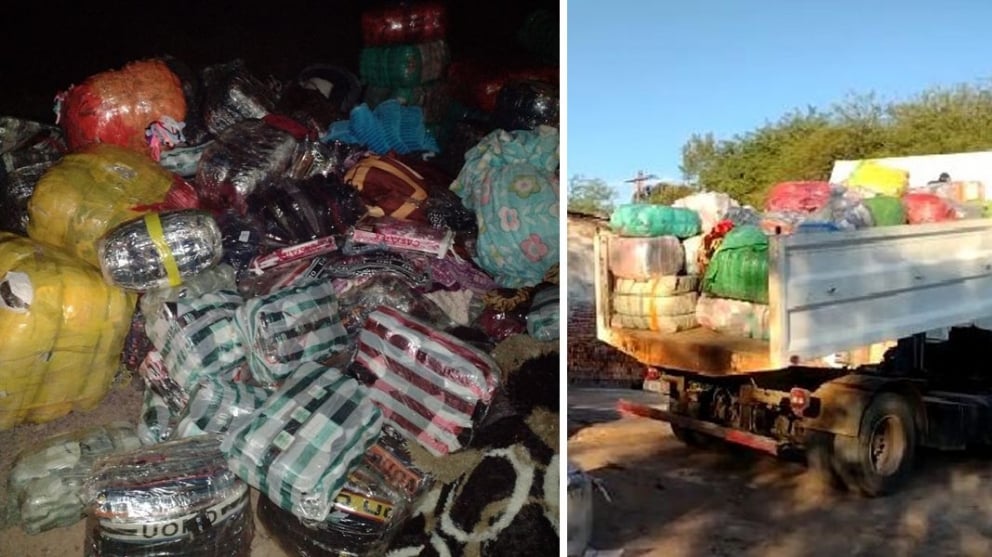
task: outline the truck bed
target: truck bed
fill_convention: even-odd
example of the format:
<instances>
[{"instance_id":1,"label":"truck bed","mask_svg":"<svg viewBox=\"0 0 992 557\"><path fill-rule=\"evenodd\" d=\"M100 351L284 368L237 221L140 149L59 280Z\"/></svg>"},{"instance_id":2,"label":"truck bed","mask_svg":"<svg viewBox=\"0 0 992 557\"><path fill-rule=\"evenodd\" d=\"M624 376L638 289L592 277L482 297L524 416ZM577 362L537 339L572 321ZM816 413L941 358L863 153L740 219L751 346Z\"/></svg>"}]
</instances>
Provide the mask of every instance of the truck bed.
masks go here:
<instances>
[{"instance_id":1,"label":"truck bed","mask_svg":"<svg viewBox=\"0 0 992 557\"><path fill-rule=\"evenodd\" d=\"M650 366L721 375L776 369L796 365L829 365L823 358L842 352L851 366L875 362L896 339L938 329L971 324L988 328L992 310L992 219L979 219L928 224L885 227L845 232L807 233L769 238L769 295L770 341L760 341L731 337L700 328L672 334L610 327L612 288L615 280L608 267L609 231L601 231L595 243L597 327L598 338Z\"/></svg>"},{"instance_id":2,"label":"truck bed","mask_svg":"<svg viewBox=\"0 0 992 557\"><path fill-rule=\"evenodd\" d=\"M647 365L708 374L735 374L772 369L768 341L727 336L702 327L670 334L636 329L610 328L604 333L608 337L600 339Z\"/></svg>"}]
</instances>

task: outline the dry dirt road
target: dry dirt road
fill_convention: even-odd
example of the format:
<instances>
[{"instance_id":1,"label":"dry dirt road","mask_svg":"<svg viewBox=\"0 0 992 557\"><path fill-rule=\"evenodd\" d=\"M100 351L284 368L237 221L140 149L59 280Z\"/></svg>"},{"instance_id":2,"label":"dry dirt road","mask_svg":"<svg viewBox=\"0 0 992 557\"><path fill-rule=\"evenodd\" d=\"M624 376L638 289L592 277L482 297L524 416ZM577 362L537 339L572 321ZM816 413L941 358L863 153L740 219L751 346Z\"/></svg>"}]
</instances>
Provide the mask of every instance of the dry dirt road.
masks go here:
<instances>
[{"instance_id":1,"label":"dry dirt road","mask_svg":"<svg viewBox=\"0 0 992 557\"><path fill-rule=\"evenodd\" d=\"M689 449L675 439L667 423L637 418L620 418L612 409L619 397L649 400L651 395L642 391L571 389L568 394L569 459L600 480L613 498L612 505L596 495L592 547L602 550L623 549L623 556L695 557L702 556L800 557L877 556L883 557L992 556L992 456L924 453L910 484L897 494L874 500L822 488L806 474L805 466L743 451Z\"/></svg>"}]
</instances>

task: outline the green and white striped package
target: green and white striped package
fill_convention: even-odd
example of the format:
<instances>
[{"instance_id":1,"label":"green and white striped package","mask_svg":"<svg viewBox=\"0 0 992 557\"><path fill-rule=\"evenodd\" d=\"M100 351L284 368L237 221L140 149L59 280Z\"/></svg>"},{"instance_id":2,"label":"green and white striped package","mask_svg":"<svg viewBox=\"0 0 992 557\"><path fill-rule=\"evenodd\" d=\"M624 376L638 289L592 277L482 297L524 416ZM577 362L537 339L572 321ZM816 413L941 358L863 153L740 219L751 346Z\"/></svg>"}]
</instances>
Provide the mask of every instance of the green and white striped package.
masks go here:
<instances>
[{"instance_id":1,"label":"green and white striped package","mask_svg":"<svg viewBox=\"0 0 992 557\"><path fill-rule=\"evenodd\" d=\"M551 341L559 338L560 323L559 286L553 285L541 289L536 292L532 301L530 311L527 315L526 320L527 331L534 338L541 341Z\"/></svg>"},{"instance_id":2,"label":"green and white striped package","mask_svg":"<svg viewBox=\"0 0 992 557\"><path fill-rule=\"evenodd\" d=\"M360 464L366 451L376 442L382 428L382 417L379 409L372 403L367 390L354 379L338 371L315 362L304 362L282 387L265 402L248 421L228 431L221 446L230 467L240 478L259 490L280 507L305 520L324 521L332 511L336 496L345 483L349 473Z\"/></svg>"},{"instance_id":3,"label":"green and white striped package","mask_svg":"<svg viewBox=\"0 0 992 557\"><path fill-rule=\"evenodd\" d=\"M146 333L160 354L170 376L187 392L203 378L228 377L234 376L240 368L247 366L246 350L235 323L235 312L242 303L242 298L236 291L220 290L189 299L185 298L163 304L153 313L147 316Z\"/></svg>"},{"instance_id":4,"label":"green and white striped package","mask_svg":"<svg viewBox=\"0 0 992 557\"><path fill-rule=\"evenodd\" d=\"M271 393L266 389L243 383L231 382L223 380L204 380L195 387L188 404L180 416L174 437L179 438L191 437L208 433L224 433L250 419L255 410L265 402Z\"/></svg>"},{"instance_id":5,"label":"green and white striped package","mask_svg":"<svg viewBox=\"0 0 992 557\"><path fill-rule=\"evenodd\" d=\"M331 281L317 280L293 287L285 288L268 295L249 299L236 313L236 322L249 349L249 367L253 378L262 385L277 385L296 370L301 361L323 361L348 347L349 340L339 314L339 304Z\"/></svg>"},{"instance_id":6,"label":"green and white striped package","mask_svg":"<svg viewBox=\"0 0 992 557\"><path fill-rule=\"evenodd\" d=\"M152 445L166 441L172 434L176 425L176 418L166 400L149 386L145 386L141 415L136 428L137 435L143 446Z\"/></svg>"}]
</instances>

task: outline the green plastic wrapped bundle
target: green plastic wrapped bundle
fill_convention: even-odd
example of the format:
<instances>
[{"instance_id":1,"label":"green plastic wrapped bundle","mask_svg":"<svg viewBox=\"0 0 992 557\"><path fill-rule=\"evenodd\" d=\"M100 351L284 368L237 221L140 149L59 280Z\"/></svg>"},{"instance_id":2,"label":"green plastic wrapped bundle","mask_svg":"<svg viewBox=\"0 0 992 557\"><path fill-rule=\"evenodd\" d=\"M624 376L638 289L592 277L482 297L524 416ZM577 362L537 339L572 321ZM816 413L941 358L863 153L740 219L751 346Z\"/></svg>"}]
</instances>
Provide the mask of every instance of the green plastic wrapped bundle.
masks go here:
<instances>
[{"instance_id":1,"label":"green plastic wrapped bundle","mask_svg":"<svg viewBox=\"0 0 992 557\"><path fill-rule=\"evenodd\" d=\"M367 47L361 51L359 71L362 79L367 85L381 87L412 87L442 78L450 61L450 53L447 43L441 40L431 42L411 45Z\"/></svg>"},{"instance_id":2,"label":"green plastic wrapped bundle","mask_svg":"<svg viewBox=\"0 0 992 557\"><path fill-rule=\"evenodd\" d=\"M874 226L892 226L906 224L907 220L906 211L900 198L891 196L881 195L865 199L864 198L863 203L866 207L871 215Z\"/></svg>"},{"instance_id":3,"label":"green plastic wrapped bundle","mask_svg":"<svg viewBox=\"0 0 992 557\"><path fill-rule=\"evenodd\" d=\"M703 291L716 297L740 300L762 304L768 304L768 237L757 227L750 225L736 227L728 233L714 255L706 271L703 282Z\"/></svg>"},{"instance_id":4,"label":"green plastic wrapped bundle","mask_svg":"<svg viewBox=\"0 0 992 557\"><path fill-rule=\"evenodd\" d=\"M610 225L613 231L623 236L644 237L667 236L675 236L681 239L689 238L700 233L701 222L697 213L689 209L679 208L662 205L638 204L620 205L611 216Z\"/></svg>"}]
</instances>

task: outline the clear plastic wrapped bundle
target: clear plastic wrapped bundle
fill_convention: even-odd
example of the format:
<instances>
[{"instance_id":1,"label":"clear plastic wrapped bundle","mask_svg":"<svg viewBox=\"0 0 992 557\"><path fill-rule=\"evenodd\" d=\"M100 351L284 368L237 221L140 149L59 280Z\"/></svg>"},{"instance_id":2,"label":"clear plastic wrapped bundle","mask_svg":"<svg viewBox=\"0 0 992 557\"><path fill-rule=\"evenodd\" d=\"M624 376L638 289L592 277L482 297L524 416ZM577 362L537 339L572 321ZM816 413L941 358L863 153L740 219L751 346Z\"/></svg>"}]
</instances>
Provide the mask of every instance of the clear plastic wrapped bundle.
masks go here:
<instances>
[{"instance_id":1,"label":"clear plastic wrapped bundle","mask_svg":"<svg viewBox=\"0 0 992 557\"><path fill-rule=\"evenodd\" d=\"M412 287L427 287L432 279L426 271L413 263L410 259L398 254L382 250L377 245L374 250L353 255L336 255L331 257L325 274L336 279L364 279L384 275L390 275L402 279Z\"/></svg>"},{"instance_id":2,"label":"clear plastic wrapped bundle","mask_svg":"<svg viewBox=\"0 0 992 557\"><path fill-rule=\"evenodd\" d=\"M21 235L27 235L28 213L28 203L38 181L49 168L61 159L66 150L59 128L36 122L9 117L0 117L0 230L10 231Z\"/></svg>"},{"instance_id":3,"label":"clear plastic wrapped bundle","mask_svg":"<svg viewBox=\"0 0 992 557\"><path fill-rule=\"evenodd\" d=\"M166 557L194 556L212 557L228 556L249 557L254 530L248 486L230 471L219 448L220 440L217 436L205 435L141 448L133 451L101 459L84 485L84 497L89 501L85 553L89 557L145 556Z\"/></svg>"},{"instance_id":4,"label":"clear plastic wrapped bundle","mask_svg":"<svg viewBox=\"0 0 992 557\"><path fill-rule=\"evenodd\" d=\"M691 209L699 215L701 223L701 231L704 235L710 232L715 225L721 221L727 219L731 210L740 207L738 202L725 193L708 191L692 194L681 198L672 203L672 207Z\"/></svg>"},{"instance_id":5,"label":"clear plastic wrapped bundle","mask_svg":"<svg viewBox=\"0 0 992 557\"><path fill-rule=\"evenodd\" d=\"M425 265L433 283L447 289L462 288L470 290L477 294L482 295L495 289L499 288L498 284L487 274L470 261L457 257L447 256L443 258L425 258Z\"/></svg>"},{"instance_id":6,"label":"clear plastic wrapped bundle","mask_svg":"<svg viewBox=\"0 0 992 557\"><path fill-rule=\"evenodd\" d=\"M534 81L517 81L508 83L502 88L497 96L495 111L493 117L494 121L499 128L509 131L526 129L531 130L543 125L559 128L559 93L557 85L549 83Z\"/></svg>"},{"instance_id":7,"label":"clear plastic wrapped bundle","mask_svg":"<svg viewBox=\"0 0 992 557\"><path fill-rule=\"evenodd\" d=\"M228 127L202 154L197 170L196 181L200 188L200 196L207 207L220 210L235 208L243 215L247 210L247 197L268 183L285 175L294 162L298 143L294 135L260 120L246 120Z\"/></svg>"},{"instance_id":8,"label":"clear plastic wrapped bundle","mask_svg":"<svg viewBox=\"0 0 992 557\"><path fill-rule=\"evenodd\" d=\"M560 294L558 285L549 285L537 290L532 299L529 313L526 318L528 333L537 340L544 341L558 340L559 336L560 324L560 307L559 298Z\"/></svg>"},{"instance_id":9,"label":"clear plastic wrapped bundle","mask_svg":"<svg viewBox=\"0 0 992 557\"><path fill-rule=\"evenodd\" d=\"M366 214L367 210L356 190L333 174L329 176L317 176L300 181L286 179L276 181L248 198L249 211L264 221L267 244L271 246L287 246L335 234L344 234Z\"/></svg>"},{"instance_id":10,"label":"clear plastic wrapped bundle","mask_svg":"<svg viewBox=\"0 0 992 557\"><path fill-rule=\"evenodd\" d=\"M380 248L395 251L425 254L440 258L452 251L454 242L454 234L451 230L433 227L429 225L406 221L390 217L382 217L370 220L349 231L346 243L342 250L346 253L354 253L361 250L360 246L376 246Z\"/></svg>"},{"instance_id":11,"label":"clear plastic wrapped bundle","mask_svg":"<svg viewBox=\"0 0 992 557\"><path fill-rule=\"evenodd\" d=\"M359 72L363 81L370 85L385 87L397 87L414 86L443 78L451 57L449 47L445 41L441 39L424 43L390 46L364 47L360 53Z\"/></svg>"},{"instance_id":12,"label":"clear plastic wrapped bundle","mask_svg":"<svg viewBox=\"0 0 992 557\"><path fill-rule=\"evenodd\" d=\"M424 322L390 307L380 307L370 314L359 336L359 348L355 359L356 369L363 381L371 386L371 397L382 410L386 422L423 446L436 457L460 450L469 443L475 428L485 416L500 381L501 372L495 361L487 354L447 333L436 329Z\"/></svg>"},{"instance_id":13,"label":"clear plastic wrapped bundle","mask_svg":"<svg viewBox=\"0 0 992 557\"><path fill-rule=\"evenodd\" d=\"M703 295L699 299L696 306L696 318L700 326L728 335L750 338L767 340L769 333L769 312L768 305Z\"/></svg>"},{"instance_id":14,"label":"clear plastic wrapped bundle","mask_svg":"<svg viewBox=\"0 0 992 557\"><path fill-rule=\"evenodd\" d=\"M8 518L17 523L29 534L36 534L53 528L71 525L82 519L86 513L82 485L98 457L137 449L141 445L133 426L125 422L114 423L72 431L44 439L20 453L15 460L8 479Z\"/></svg>"},{"instance_id":15,"label":"clear plastic wrapped bundle","mask_svg":"<svg viewBox=\"0 0 992 557\"><path fill-rule=\"evenodd\" d=\"M163 304L183 299L190 299L221 290L232 290L236 289L235 270L229 265L222 263L207 269L190 277L180 285L173 287L169 286L148 290L141 297L139 304L142 314L153 314L158 311Z\"/></svg>"},{"instance_id":16,"label":"clear plastic wrapped bundle","mask_svg":"<svg viewBox=\"0 0 992 557\"><path fill-rule=\"evenodd\" d=\"M152 445L164 442L171 437L177 424L176 416L165 399L149 386L146 386L140 415L137 426L137 434L143 446Z\"/></svg>"},{"instance_id":17,"label":"clear plastic wrapped bundle","mask_svg":"<svg viewBox=\"0 0 992 557\"><path fill-rule=\"evenodd\" d=\"M223 434L230 429L239 427L269 396L270 392L266 389L248 384L229 381L208 379L202 381L196 385L190 395L190 401L179 417L174 437L182 438L211 433Z\"/></svg>"},{"instance_id":18,"label":"clear plastic wrapped bundle","mask_svg":"<svg viewBox=\"0 0 992 557\"><path fill-rule=\"evenodd\" d=\"M362 13L361 24L364 45L373 46L393 44L419 43L442 39L447 35L448 18L446 7L442 2L430 1L407 2L369 9Z\"/></svg>"},{"instance_id":19,"label":"clear plastic wrapped bundle","mask_svg":"<svg viewBox=\"0 0 992 557\"><path fill-rule=\"evenodd\" d=\"M212 134L219 135L232 126L245 120L260 119L273 112L277 98L275 92L249 70L243 60L238 59L230 62L206 67L201 71L201 77L205 90L205 101L203 107L204 122Z\"/></svg>"},{"instance_id":20,"label":"clear plastic wrapped bundle","mask_svg":"<svg viewBox=\"0 0 992 557\"><path fill-rule=\"evenodd\" d=\"M360 463L364 454L378 438L382 424L381 412L370 400L368 391L354 379L316 362L303 362L292 376L256 412L251 419L226 434L222 446L232 470L280 507L303 519L321 521L327 519L334 509L334 500L350 474Z\"/></svg>"},{"instance_id":21,"label":"clear plastic wrapped bundle","mask_svg":"<svg viewBox=\"0 0 992 557\"><path fill-rule=\"evenodd\" d=\"M153 349L145 357L138 369L138 373L143 379L148 389L153 391L161 402L165 404L173 414L181 412L188 402L189 398L188 394L170 374L160 353L157 349ZM145 402L151 403L146 396ZM160 401L155 399L155 403Z\"/></svg>"},{"instance_id":22,"label":"clear plastic wrapped bundle","mask_svg":"<svg viewBox=\"0 0 992 557\"><path fill-rule=\"evenodd\" d=\"M159 160L159 164L168 171L185 178L191 178L195 176L198 164L204 152L212 145L212 141L208 141L197 145L185 146L172 149L163 153Z\"/></svg>"},{"instance_id":23,"label":"clear plastic wrapped bundle","mask_svg":"<svg viewBox=\"0 0 992 557\"><path fill-rule=\"evenodd\" d=\"M392 307L423 320L440 329L444 329L456 325L439 306L413 289L407 281L398 276L376 276L346 286L339 295L340 314L345 328L350 337L357 337L371 313L380 306Z\"/></svg>"},{"instance_id":24,"label":"clear plastic wrapped bundle","mask_svg":"<svg viewBox=\"0 0 992 557\"><path fill-rule=\"evenodd\" d=\"M435 477L417 466L413 461L407 441L401 433L387 424L383 425L380 437L365 455L361 466L366 469L373 470L382 476L392 489L397 490L408 502L417 502L435 483Z\"/></svg>"},{"instance_id":25,"label":"clear plastic wrapped bundle","mask_svg":"<svg viewBox=\"0 0 992 557\"><path fill-rule=\"evenodd\" d=\"M236 274L235 279L238 284L248 275L249 266L253 258L260 254L264 237L264 224L257 216L250 214L242 215L233 209L228 209L216 217L222 233L223 255L222 261L234 268Z\"/></svg>"},{"instance_id":26,"label":"clear plastic wrapped bundle","mask_svg":"<svg viewBox=\"0 0 992 557\"><path fill-rule=\"evenodd\" d=\"M188 392L201 378L236 377L247 365L247 352L235 322L235 313L242 303L242 297L235 291L221 290L192 298L184 298L161 305L157 312L148 315L147 333L159 352L170 377L183 389Z\"/></svg>"},{"instance_id":27,"label":"clear plastic wrapped bundle","mask_svg":"<svg viewBox=\"0 0 992 557\"><path fill-rule=\"evenodd\" d=\"M154 349L154 345L152 344L145 331L145 319L143 313L139 309L134 314L131 321L131 325L127 335L122 353L121 362L125 369L132 372L137 372L141 364L149 352Z\"/></svg>"},{"instance_id":28,"label":"clear plastic wrapped bundle","mask_svg":"<svg viewBox=\"0 0 992 557\"><path fill-rule=\"evenodd\" d=\"M609 238L609 269L616 277L637 280L649 280L651 277L677 275L685 268L685 251L679 238L669 235L643 238L615 236Z\"/></svg>"},{"instance_id":29,"label":"clear plastic wrapped bundle","mask_svg":"<svg viewBox=\"0 0 992 557\"><path fill-rule=\"evenodd\" d=\"M324 361L348 347L350 343L341 320L337 298L331 281L317 280L297 286L280 290L267 295L249 299L236 311L235 320L249 351L249 368L253 379L261 385L277 385L294 372L302 361Z\"/></svg>"},{"instance_id":30,"label":"clear plastic wrapped bundle","mask_svg":"<svg viewBox=\"0 0 992 557\"><path fill-rule=\"evenodd\" d=\"M223 253L222 234L216 222L209 213L195 210L184 210L161 213L149 213L140 218L122 224L108 232L98 243L98 255L102 272L108 282L126 289L140 291L170 286L175 287L181 285L183 281L220 263Z\"/></svg>"},{"instance_id":31,"label":"clear plastic wrapped bundle","mask_svg":"<svg viewBox=\"0 0 992 557\"><path fill-rule=\"evenodd\" d=\"M42 423L63 416L73 410L86 410L94 407L104 398L119 370L121 354L130 325L135 305L135 297L106 283L95 268L62 251L24 237L5 232L0 234L0 329L4 337L0 345L0 429L5 430L24 422Z\"/></svg>"}]
</instances>

